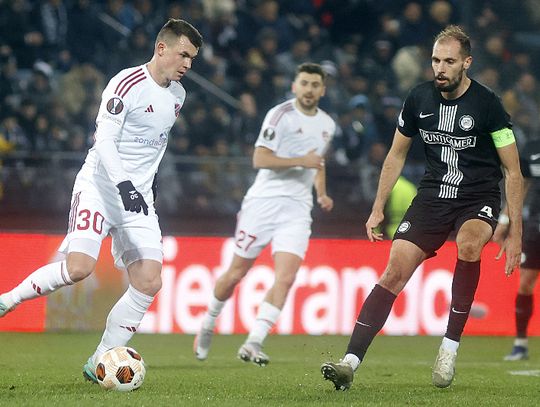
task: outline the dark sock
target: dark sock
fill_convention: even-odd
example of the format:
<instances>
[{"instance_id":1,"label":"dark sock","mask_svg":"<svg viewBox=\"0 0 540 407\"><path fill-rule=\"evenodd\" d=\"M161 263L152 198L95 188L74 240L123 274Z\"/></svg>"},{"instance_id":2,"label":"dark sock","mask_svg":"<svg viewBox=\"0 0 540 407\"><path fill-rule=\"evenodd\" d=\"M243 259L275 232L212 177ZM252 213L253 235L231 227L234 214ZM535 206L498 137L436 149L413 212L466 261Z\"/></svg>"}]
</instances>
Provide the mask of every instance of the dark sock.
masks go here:
<instances>
[{"instance_id":1,"label":"dark sock","mask_svg":"<svg viewBox=\"0 0 540 407\"><path fill-rule=\"evenodd\" d=\"M516 332L518 338L527 338L527 330L530 319L532 315L533 307L533 295L529 295L517 294L515 302L515 312Z\"/></svg>"},{"instance_id":2,"label":"dark sock","mask_svg":"<svg viewBox=\"0 0 540 407\"><path fill-rule=\"evenodd\" d=\"M393 304L396 298L396 295L377 284L366 299L361 309L348 345L347 353L355 354L362 361L367 350L376 334L381 330L385 323L391 310Z\"/></svg>"},{"instance_id":3,"label":"dark sock","mask_svg":"<svg viewBox=\"0 0 540 407\"><path fill-rule=\"evenodd\" d=\"M450 339L459 342L465 325L467 321L474 298L480 275L480 261L473 262L469 262L458 259L456 265L452 285L452 297L447 330L445 336Z\"/></svg>"}]
</instances>

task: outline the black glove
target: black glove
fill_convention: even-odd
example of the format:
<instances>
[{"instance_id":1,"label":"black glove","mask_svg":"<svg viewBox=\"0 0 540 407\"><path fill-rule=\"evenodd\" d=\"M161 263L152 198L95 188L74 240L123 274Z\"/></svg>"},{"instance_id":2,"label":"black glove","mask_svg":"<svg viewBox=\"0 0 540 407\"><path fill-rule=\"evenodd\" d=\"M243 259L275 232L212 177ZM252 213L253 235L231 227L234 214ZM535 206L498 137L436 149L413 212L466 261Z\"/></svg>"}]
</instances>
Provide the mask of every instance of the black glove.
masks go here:
<instances>
[{"instance_id":1,"label":"black glove","mask_svg":"<svg viewBox=\"0 0 540 407\"><path fill-rule=\"evenodd\" d=\"M118 184L117 187L119 189L123 204L126 211L141 213L141 208L145 215L148 215L148 206L145 201L142 195L136 190L131 181L125 181Z\"/></svg>"}]
</instances>

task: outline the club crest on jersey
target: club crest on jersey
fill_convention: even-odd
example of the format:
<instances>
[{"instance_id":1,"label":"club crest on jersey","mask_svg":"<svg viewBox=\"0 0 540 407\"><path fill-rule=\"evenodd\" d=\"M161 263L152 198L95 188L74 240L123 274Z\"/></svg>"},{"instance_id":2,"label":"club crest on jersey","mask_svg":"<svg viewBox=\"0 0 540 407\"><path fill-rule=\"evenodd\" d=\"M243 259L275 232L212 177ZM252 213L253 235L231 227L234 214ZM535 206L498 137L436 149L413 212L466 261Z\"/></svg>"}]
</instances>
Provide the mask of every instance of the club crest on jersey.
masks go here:
<instances>
[{"instance_id":1,"label":"club crest on jersey","mask_svg":"<svg viewBox=\"0 0 540 407\"><path fill-rule=\"evenodd\" d=\"M178 103L175 103L174 108L175 112L175 116L178 117L179 117L180 111L182 105Z\"/></svg>"},{"instance_id":2,"label":"club crest on jersey","mask_svg":"<svg viewBox=\"0 0 540 407\"><path fill-rule=\"evenodd\" d=\"M121 99L116 97L112 97L107 103L106 107L108 112L114 115L116 115L122 112L124 107L123 103Z\"/></svg>"},{"instance_id":3,"label":"club crest on jersey","mask_svg":"<svg viewBox=\"0 0 540 407\"><path fill-rule=\"evenodd\" d=\"M274 139L275 137L275 130L272 128L268 128L264 130L263 134L263 138L268 141L270 141Z\"/></svg>"},{"instance_id":4,"label":"club crest on jersey","mask_svg":"<svg viewBox=\"0 0 540 407\"><path fill-rule=\"evenodd\" d=\"M471 130L474 126L474 120L472 116L468 115L463 115L459 120L459 125L462 130L467 131Z\"/></svg>"},{"instance_id":5,"label":"club crest on jersey","mask_svg":"<svg viewBox=\"0 0 540 407\"><path fill-rule=\"evenodd\" d=\"M407 232L410 228L411 227L411 223L408 221L403 221L399 226L397 230L397 233L403 233Z\"/></svg>"}]
</instances>

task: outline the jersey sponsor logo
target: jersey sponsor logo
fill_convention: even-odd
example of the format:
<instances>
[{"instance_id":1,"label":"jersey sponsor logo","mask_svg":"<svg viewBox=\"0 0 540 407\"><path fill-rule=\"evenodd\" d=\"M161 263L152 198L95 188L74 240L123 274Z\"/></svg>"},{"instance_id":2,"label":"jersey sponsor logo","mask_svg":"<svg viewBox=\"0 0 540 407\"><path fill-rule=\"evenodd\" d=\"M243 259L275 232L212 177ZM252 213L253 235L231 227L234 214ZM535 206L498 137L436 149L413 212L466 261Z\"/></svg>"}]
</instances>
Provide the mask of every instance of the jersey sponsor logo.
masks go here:
<instances>
[{"instance_id":1,"label":"jersey sponsor logo","mask_svg":"<svg viewBox=\"0 0 540 407\"><path fill-rule=\"evenodd\" d=\"M268 128L264 130L263 134L263 138L268 141L270 141L274 139L275 137L275 130L272 128Z\"/></svg>"},{"instance_id":2,"label":"jersey sponsor logo","mask_svg":"<svg viewBox=\"0 0 540 407\"><path fill-rule=\"evenodd\" d=\"M420 129L420 133L422 138L425 143L430 144L437 144L445 146L449 146L456 150L460 150L476 146L476 136L460 137L455 137L451 135L446 134L437 132L433 132Z\"/></svg>"},{"instance_id":3,"label":"jersey sponsor logo","mask_svg":"<svg viewBox=\"0 0 540 407\"><path fill-rule=\"evenodd\" d=\"M112 97L107 103L106 107L108 112L114 115L116 115L122 112L124 107L123 103L121 99L117 97Z\"/></svg>"},{"instance_id":4,"label":"jersey sponsor logo","mask_svg":"<svg viewBox=\"0 0 540 407\"><path fill-rule=\"evenodd\" d=\"M142 144L147 146L151 146L158 147L165 145L167 142L167 135L166 133L162 133L159 135L159 139L151 139L140 137L135 137L134 140L135 143Z\"/></svg>"},{"instance_id":5,"label":"jersey sponsor logo","mask_svg":"<svg viewBox=\"0 0 540 407\"><path fill-rule=\"evenodd\" d=\"M101 119L110 121L118 125L122 125L123 120L119 117L114 117L116 116L112 115L105 112L101 115Z\"/></svg>"},{"instance_id":6,"label":"jersey sponsor logo","mask_svg":"<svg viewBox=\"0 0 540 407\"><path fill-rule=\"evenodd\" d=\"M408 221L403 221L399 226L397 230L397 233L403 233L407 232L410 228L411 227L411 223Z\"/></svg>"},{"instance_id":7,"label":"jersey sponsor logo","mask_svg":"<svg viewBox=\"0 0 540 407\"><path fill-rule=\"evenodd\" d=\"M474 120L472 116L468 115L463 115L459 120L459 126L462 130L466 131L470 131L474 126Z\"/></svg>"},{"instance_id":8,"label":"jersey sponsor logo","mask_svg":"<svg viewBox=\"0 0 540 407\"><path fill-rule=\"evenodd\" d=\"M421 119L423 119L434 115L434 113L426 113L420 112L419 117Z\"/></svg>"}]
</instances>

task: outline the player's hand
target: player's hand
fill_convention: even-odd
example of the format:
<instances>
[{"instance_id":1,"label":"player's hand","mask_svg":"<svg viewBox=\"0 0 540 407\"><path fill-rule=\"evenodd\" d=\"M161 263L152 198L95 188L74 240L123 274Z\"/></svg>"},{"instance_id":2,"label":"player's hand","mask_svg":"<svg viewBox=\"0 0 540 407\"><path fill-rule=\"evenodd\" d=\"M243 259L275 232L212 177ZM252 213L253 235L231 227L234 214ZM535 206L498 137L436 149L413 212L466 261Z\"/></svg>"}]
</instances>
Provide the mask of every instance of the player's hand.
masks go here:
<instances>
[{"instance_id":1,"label":"player's hand","mask_svg":"<svg viewBox=\"0 0 540 407\"><path fill-rule=\"evenodd\" d=\"M499 251L495 258L499 260L504 252L506 256L505 269L505 275L510 276L513 272L513 271L519 267L521 260L521 236L516 238L510 233L503 242Z\"/></svg>"},{"instance_id":2,"label":"player's hand","mask_svg":"<svg viewBox=\"0 0 540 407\"><path fill-rule=\"evenodd\" d=\"M333 208L333 199L326 195L323 195L319 197L318 196L317 201L319 205L323 211L328 212L332 210Z\"/></svg>"},{"instance_id":3,"label":"player's hand","mask_svg":"<svg viewBox=\"0 0 540 407\"><path fill-rule=\"evenodd\" d=\"M505 237L507 236L509 226L507 223L506 225L499 223L496 228L492 237L492 241L501 246L503 245Z\"/></svg>"},{"instance_id":4,"label":"player's hand","mask_svg":"<svg viewBox=\"0 0 540 407\"><path fill-rule=\"evenodd\" d=\"M371 242L379 241L383 240L383 233L378 230L379 225L381 224L384 218L384 213L377 211L372 211L365 225L368 238Z\"/></svg>"},{"instance_id":5,"label":"player's hand","mask_svg":"<svg viewBox=\"0 0 540 407\"><path fill-rule=\"evenodd\" d=\"M145 201L141 193L136 190L131 181L123 181L117 185L118 190L119 189L121 197L125 210L127 211L140 213L141 209L145 215L148 215L148 206Z\"/></svg>"},{"instance_id":6,"label":"player's hand","mask_svg":"<svg viewBox=\"0 0 540 407\"><path fill-rule=\"evenodd\" d=\"M316 153L316 149L312 149L309 153L302 157L303 164L302 165L303 167L308 168L320 169L324 168L325 164L325 162L324 158Z\"/></svg>"}]
</instances>

